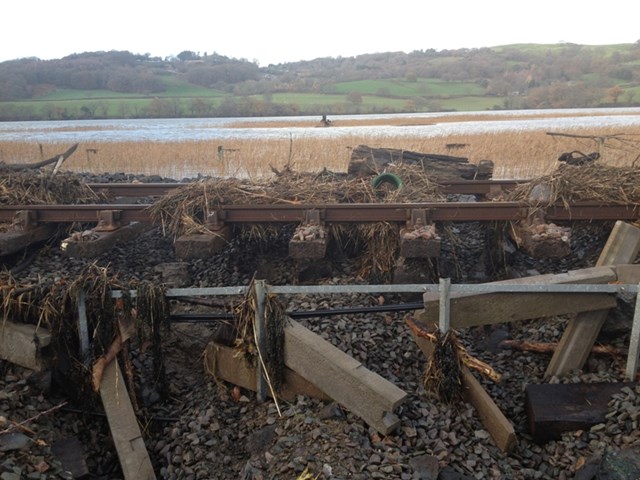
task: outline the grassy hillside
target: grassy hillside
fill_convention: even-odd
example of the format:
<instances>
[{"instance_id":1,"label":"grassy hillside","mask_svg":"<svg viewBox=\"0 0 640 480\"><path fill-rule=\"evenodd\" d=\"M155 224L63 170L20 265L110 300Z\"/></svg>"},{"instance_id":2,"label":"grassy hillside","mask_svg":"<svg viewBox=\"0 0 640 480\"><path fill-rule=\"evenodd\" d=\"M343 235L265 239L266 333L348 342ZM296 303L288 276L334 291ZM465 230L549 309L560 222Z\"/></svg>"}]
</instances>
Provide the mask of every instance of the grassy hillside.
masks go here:
<instances>
[{"instance_id":1,"label":"grassy hillside","mask_svg":"<svg viewBox=\"0 0 640 480\"><path fill-rule=\"evenodd\" d=\"M546 45L520 44L480 49L374 54L349 58L323 59L260 68L253 64L220 56L201 58L190 52L181 59L165 60L133 57L127 52L97 52L78 55L55 61L36 61L24 60L0 63L0 120L173 117L305 115L386 112L467 111L499 109L560 108L637 105L640 101L640 44L596 46L565 44Z\"/></svg>"}]
</instances>

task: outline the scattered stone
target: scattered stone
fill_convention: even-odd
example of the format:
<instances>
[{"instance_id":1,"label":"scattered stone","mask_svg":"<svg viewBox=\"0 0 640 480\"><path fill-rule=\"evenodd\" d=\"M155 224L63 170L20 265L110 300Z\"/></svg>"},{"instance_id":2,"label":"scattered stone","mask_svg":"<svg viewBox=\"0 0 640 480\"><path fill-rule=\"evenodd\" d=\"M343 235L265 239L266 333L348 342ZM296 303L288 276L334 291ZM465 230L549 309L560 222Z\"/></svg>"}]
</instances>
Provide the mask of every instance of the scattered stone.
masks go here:
<instances>
[{"instance_id":1,"label":"scattered stone","mask_svg":"<svg viewBox=\"0 0 640 480\"><path fill-rule=\"evenodd\" d=\"M27 446L30 442L29 437L19 432L11 432L0 435L0 451L5 452L15 450L19 450Z\"/></svg>"},{"instance_id":2,"label":"scattered stone","mask_svg":"<svg viewBox=\"0 0 640 480\"><path fill-rule=\"evenodd\" d=\"M414 457L409 460L409 464L413 470L413 479L418 480L437 480L439 472L439 463L438 458L428 454L424 454L419 456Z\"/></svg>"}]
</instances>

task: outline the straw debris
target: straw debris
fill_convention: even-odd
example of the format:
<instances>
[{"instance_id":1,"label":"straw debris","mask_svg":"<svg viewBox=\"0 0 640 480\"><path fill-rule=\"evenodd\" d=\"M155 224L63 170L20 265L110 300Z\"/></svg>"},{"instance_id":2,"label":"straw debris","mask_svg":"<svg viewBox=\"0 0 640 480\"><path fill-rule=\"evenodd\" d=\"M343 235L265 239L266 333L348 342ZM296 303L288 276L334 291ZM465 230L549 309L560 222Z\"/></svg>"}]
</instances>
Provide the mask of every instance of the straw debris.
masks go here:
<instances>
[{"instance_id":1,"label":"straw debris","mask_svg":"<svg viewBox=\"0 0 640 480\"><path fill-rule=\"evenodd\" d=\"M4 172L0 180L0 204L7 205L34 205L57 204L75 204L98 203L107 199L106 194L99 192L94 192L79 175L70 173L59 173L53 177L42 170L29 171Z\"/></svg>"},{"instance_id":2,"label":"straw debris","mask_svg":"<svg viewBox=\"0 0 640 480\"><path fill-rule=\"evenodd\" d=\"M288 167L281 171L274 170L275 175L272 179L253 182L234 178L224 179L207 179L192 183L168 193L151 207L151 215L154 222L161 224L165 235L170 235L175 239L183 235L198 233L213 233L206 221L210 214L225 205L339 204L346 203L411 203L445 201L440 186L429 179L422 168L414 165L401 164L389 167L388 171L401 178L403 183L401 188L395 189L386 184L374 187L370 178L353 177L324 170L316 174L296 173ZM399 243L397 228L389 223L357 224L346 226L332 226L330 236L343 249L355 248L355 251L364 252L360 272L362 276L377 275L381 277L388 275L392 268ZM250 230L250 237L266 236L268 231L277 227L248 225L241 228Z\"/></svg>"},{"instance_id":3,"label":"straw debris","mask_svg":"<svg viewBox=\"0 0 640 480\"><path fill-rule=\"evenodd\" d=\"M75 279L61 279L57 282L20 285L8 272L0 272L0 302L4 319L9 318L16 322L44 326L51 332L53 357L52 361L57 380L71 396L85 403L97 401L93 366L106 364L104 358L111 359L117 354L126 366L131 362L123 352L128 352L128 342L123 342L121 324L132 322L136 324L138 347L143 350L145 345L151 345L154 363L154 383L161 394L165 391L164 367L162 349L163 332L169 321L169 310L163 287L156 287L143 283L139 285L122 285L109 269L93 263L88 265ZM82 351L78 322L78 309L81 291L84 295L87 327L90 336L89 351ZM131 388L130 395L135 398L133 369L124 368L130 375L127 381ZM111 294L112 290L122 290L122 297L114 301ZM135 300L130 294L131 289L138 291Z\"/></svg>"},{"instance_id":4,"label":"straw debris","mask_svg":"<svg viewBox=\"0 0 640 480\"><path fill-rule=\"evenodd\" d=\"M254 285L254 280L249 286L246 296L234 309L234 322L236 329L235 347L236 355L241 356L251 365L260 365L260 355L266 368L268 380L275 392L279 392L284 382L285 373L284 350L284 331L286 319L284 306L276 295L267 294L265 305L265 321L266 351L260 353L256 344L255 324L256 318L257 302Z\"/></svg>"},{"instance_id":5,"label":"straw debris","mask_svg":"<svg viewBox=\"0 0 640 480\"><path fill-rule=\"evenodd\" d=\"M436 341L433 343L434 349L433 354L428 362L425 374L424 384L427 391L432 393L445 403L453 404L461 400L463 391L462 376L462 364L459 354L458 342L456 334L452 329L443 334L439 329L432 334Z\"/></svg>"},{"instance_id":6,"label":"straw debris","mask_svg":"<svg viewBox=\"0 0 640 480\"><path fill-rule=\"evenodd\" d=\"M603 203L620 204L627 204L640 203L640 169L636 167L615 167L595 163L582 166L575 166L564 164L560 165L553 173L520 185L509 194L508 200L526 202L537 206L543 203L561 203L567 208L572 202L587 201L598 201Z\"/></svg>"}]
</instances>

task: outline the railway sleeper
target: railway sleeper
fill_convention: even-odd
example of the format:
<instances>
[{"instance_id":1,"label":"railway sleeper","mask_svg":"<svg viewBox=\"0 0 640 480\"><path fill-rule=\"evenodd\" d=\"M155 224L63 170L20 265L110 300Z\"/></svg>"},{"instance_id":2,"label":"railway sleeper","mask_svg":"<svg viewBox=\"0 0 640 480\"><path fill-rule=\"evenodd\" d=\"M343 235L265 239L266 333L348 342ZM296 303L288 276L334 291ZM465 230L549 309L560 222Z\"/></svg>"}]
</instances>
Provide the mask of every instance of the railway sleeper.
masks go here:
<instances>
[{"instance_id":1,"label":"railway sleeper","mask_svg":"<svg viewBox=\"0 0 640 480\"><path fill-rule=\"evenodd\" d=\"M226 224L215 230L211 230L210 233L194 234L189 234L183 235L176 239L174 246L174 250L177 258L183 261L198 259L206 259L218 254L232 238L233 234L231 225Z\"/></svg>"},{"instance_id":2,"label":"railway sleeper","mask_svg":"<svg viewBox=\"0 0 640 480\"><path fill-rule=\"evenodd\" d=\"M407 222L405 227L400 230L400 256L406 258L436 258L440 256L441 238L437 231L435 224L429 220L429 209L413 209L410 214L410 218Z\"/></svg>"},{"instance_id":3,"label":"railway sleeper","mask_svg":"<svg viewBox=\"0 0 640 480\"><path fill-rule=\"evenodd\" d=\"M133 239L145 231L152 227L150 224L139 222L131 222L114 230L102 231L97 228L73 233L61 242L60 247L67 257L84 258L92 258L108 251L117 243L129 241Z\"/></svg>"},{"instance_id":4,"label":"railway sleeper","mask_svg":"<svg viewBox=\"0 0 640 480\"><path fill-rule=\"evenodd\" d=\"M52 224L39 222L37 216L37 212L30 210L21 210L16 213L10 226L7 223L7 229L0 232L0 256L9 255L21 251L30 246L45 241L55 234L55 226Z\"/></svg>"},{"instance_id":5,"label":"railway sleeper","mask_svg":"<svg viewBox=\"0 0 640 480\"><path fill-rule=\"evenodd\" d=\"M321 219L320 210L313 209L305 212L305 221L300 224L295 230L289 243L289 256L297 260L320 260L326 256L329 235L328 230Z\"/></svg>"},{"instance_id":6,"label":"railway sleeper","mask_svg":"<svg viewBox=\"0 0 640 480\"><path fill-rule=\"evenodd\" d=\"M537 212L515 223L511 231L511 235L516 244L533 258L562 258L568 256L571 252L571 228L560 226L551 222L546 222L541 213Z\"/></svg>"}]
</instances>

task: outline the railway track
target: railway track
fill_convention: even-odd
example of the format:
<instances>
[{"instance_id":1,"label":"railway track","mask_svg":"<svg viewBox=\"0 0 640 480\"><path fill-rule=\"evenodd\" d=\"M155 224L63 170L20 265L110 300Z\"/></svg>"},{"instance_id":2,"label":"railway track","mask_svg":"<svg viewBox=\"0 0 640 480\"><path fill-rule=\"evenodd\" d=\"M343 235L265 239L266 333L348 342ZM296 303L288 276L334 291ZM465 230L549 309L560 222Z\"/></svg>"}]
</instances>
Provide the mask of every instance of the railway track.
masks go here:
<instances>
[{"instance_id":1,"label":"railway track","mask_svg":"<svg viewBox=\"0 0 640 480\"><path fill-rule=\"evenodd\" d=\"M328 223L403 222L410 220L414 211L424 211L427 221L438 222L499 221L515 221L527 218L532 213L531 205L515 202L432 202L421 203L341 204L231 205L222 205L214 213L217 221L227 223L288 223L305 221L308 211L317 211L321 221ZM100 212L116 212L120 222L151 222L150 204L86 204L79 205L0 205L0 222L12 222L18 212L33 212L33 220L46 223L93 222L100 218ZM580 202L568 206L552 205L541 207L547 221L640 220L640 204L623 205L592 202Z\"/></svg>"},{"instance_id":2,"label":"railway track","mask_svg":"<svg viewBox=\"0 0 640 480\"><path fill-rule=\"evenodd\" d=\"M339 223L350 224L383 222L396 223L406 231L401 234L401 251L404 256L437 256L441 245L436 224L444 222L515 222L513 232L533 256L562 256L567 254L570 242L570 227L558 227L556 223L579 221L640 221L640 204L606 204L594 201L565 204L532 205L522 202L474 201L465 202L303 204L219 205L200 221L217 234L213 238L179 239L176 244L185 251L181 255L186 256L188 251L200 250L200 255L208 255L220 247L213 244L221 238L230 239L233 233L228 227L234 224L299 224L293 236L290 249L294 257L307 258L322 258L326 250L326 234L314 233L317 228L323 230L326 225ZM117 184L92 183L91 187L97 191L104 191L121 203L66 205L0 205L0 223L10 223L17 227L0 234L0 256L15 252L28 245L49 237L53 224L68 223L91 224L103 243L113 242L118 235L129 235L133 229L121 228L130 225L142 226L153 222L151 209L155 198L183 185L179 183ZM447 183L447 193L487 195L514 188L519 181L495 181L459 181ZM144 197L144 203L126 203L123 197ZM85 240L73 237L70 244L74 248Z\"/></svg>"}]
</instances>

